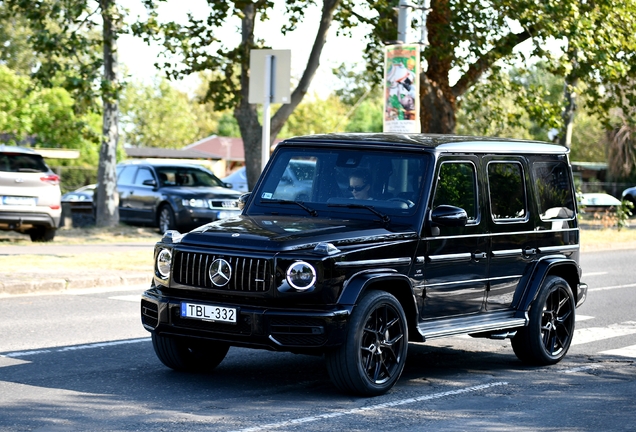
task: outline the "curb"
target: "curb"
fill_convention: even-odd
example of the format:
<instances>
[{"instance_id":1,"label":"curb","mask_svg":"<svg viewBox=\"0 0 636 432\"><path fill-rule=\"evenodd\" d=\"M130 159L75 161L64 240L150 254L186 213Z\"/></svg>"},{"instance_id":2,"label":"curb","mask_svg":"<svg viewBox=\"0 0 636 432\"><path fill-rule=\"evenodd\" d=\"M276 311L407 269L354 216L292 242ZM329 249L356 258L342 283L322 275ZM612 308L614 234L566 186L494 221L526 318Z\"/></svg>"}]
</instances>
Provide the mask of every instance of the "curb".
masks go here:
<instances>
[{"instance_id":1,"label":"curb","mask_svg":"<svg viewBox=\"0 0 636 432\"><path fill-rule=\"evenodd\" d=\"M38 278L29 279L21 278L3 278L0 284L0 295L7 295L36 293L57 292L70 290L101 287L150 285L152 279L152 275L146 274L128 274L130 275L112 276L71 276L67 277L46 279Z\"/></svg>"}]
</instances>

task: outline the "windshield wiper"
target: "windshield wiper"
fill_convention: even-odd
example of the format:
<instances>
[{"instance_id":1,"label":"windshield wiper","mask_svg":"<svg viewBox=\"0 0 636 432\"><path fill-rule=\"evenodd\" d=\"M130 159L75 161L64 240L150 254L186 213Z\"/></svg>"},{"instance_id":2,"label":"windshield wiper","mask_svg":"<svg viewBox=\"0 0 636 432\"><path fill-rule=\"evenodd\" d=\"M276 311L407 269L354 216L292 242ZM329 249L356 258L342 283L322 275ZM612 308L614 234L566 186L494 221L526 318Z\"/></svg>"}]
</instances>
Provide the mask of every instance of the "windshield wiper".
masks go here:
<instances>
[{"instance_id":1,"label":"windshield wiper","mask_svg":"<svg viewBox=\"0 0 636 432\"><path fill-rule=\"evenodd\" d=\"M266 199L268 200L261 200L268 203L283 204L283 205L294 204L300 207L306 211L312 216L315 217L318 215L317 211L305 205L301 202L290 200L270 199Z\"/></svg>"},{"instance_id":2,"label":"windshield wiper","mask_svg":"<svg viewBox=\"0 0 636 432\"><path fill-rule=\"evenodd\" d=\"M376 210L373 206L360 204L338 204L332 203L327 205L330 207L341 207L355 209L365 209L373 213L381 218L382 222L386 223L390 223L390 217L387 215Z\"/></svg>"}]
</instances>

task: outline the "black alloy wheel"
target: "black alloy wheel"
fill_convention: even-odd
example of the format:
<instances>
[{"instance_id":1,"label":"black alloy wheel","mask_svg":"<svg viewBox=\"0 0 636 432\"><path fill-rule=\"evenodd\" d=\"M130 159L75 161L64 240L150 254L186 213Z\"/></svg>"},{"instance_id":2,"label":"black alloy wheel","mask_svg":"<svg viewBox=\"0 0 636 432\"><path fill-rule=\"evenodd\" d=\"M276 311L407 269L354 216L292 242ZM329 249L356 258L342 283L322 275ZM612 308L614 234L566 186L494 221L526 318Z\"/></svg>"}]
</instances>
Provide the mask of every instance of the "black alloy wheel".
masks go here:
<instances>
[{"instance_id":1,"label":"black alloy wheel","mask_svg":"<svg viewBox=\"0 0 636 432\"><path fill-rule=\"evenodd\" d=\"M382 291L371 291L364 295L352 313L345 342L338 350L328 353L326 357L329 374L336 387L345 392L366 396L382 395L392 388L402 373L406 359L408 347L408 331L406 317L400 304L393 295Z\"/></svg>"},{"instance_id":2,"label":"black alloy wheel","mask_svg":"<svg viewBox=\"0 0 636 432\"><path fill-rule=\"evenodd\" d=\"M518 358L525 363L536 365L548 365L558 363L566 354L573 339L575 324L575 300L571 289L565 280L556 276L548 276L544 282L538 296L532 304L529 314L529 322L528 326L520 330L512 340L512 347Z\"/></svg>"}]
</instances>

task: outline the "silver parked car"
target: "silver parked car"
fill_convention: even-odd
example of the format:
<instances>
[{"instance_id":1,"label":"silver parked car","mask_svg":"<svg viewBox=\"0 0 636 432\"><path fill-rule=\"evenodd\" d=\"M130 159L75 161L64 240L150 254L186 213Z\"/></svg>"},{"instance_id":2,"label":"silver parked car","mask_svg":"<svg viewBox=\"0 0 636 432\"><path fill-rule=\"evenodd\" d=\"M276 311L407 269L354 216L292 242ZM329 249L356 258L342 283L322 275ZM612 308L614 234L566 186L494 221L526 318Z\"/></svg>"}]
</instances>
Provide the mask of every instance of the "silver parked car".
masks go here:
<instances>
[{"instance_id":1,"label":"silver parked car","mask_svg":"<svg viewBox=\"0 0 636 432\"><path fill-rule=\"evenodd\" d=\"M61 194L59 185L60 179L45 163L41 155L30 149L12 146L0 145L0 230L17 232L29 234L32 241L36 242L53 240L61 217Z\"/></svg>"}]
</instances>

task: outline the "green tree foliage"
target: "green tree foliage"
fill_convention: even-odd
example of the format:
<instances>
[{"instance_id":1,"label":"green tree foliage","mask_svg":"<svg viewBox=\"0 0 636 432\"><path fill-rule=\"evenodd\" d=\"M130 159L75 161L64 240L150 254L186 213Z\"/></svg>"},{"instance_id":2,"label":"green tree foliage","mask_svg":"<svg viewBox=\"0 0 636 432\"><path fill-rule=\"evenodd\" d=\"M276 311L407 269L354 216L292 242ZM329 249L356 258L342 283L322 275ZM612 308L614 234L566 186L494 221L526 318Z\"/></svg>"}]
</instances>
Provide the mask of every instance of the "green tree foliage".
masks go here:
<instances>
[{"instance_id":1,"label":"green tree foliage","mask_svg":"<svg viewBox=\"0 0 636 432\"><path fill-rule=\"evenodd\" d=\"M181 148L199 139L201 135L195 126L198 119L195 104L190 101L188 95L176 89L165 79L159 79L148 86L138 82L128 84L122 95L121 109L122 115L122 126L125 143L133 146L142 147Z\"/></svg>"},{"instance_id":2,"label":"green tree foliage","mask_svg":"<svg viewBox=\"0 0 636 432\"><path fill-rule=\"evenodd\" d=\"M525 0L432 0L426 23L429 44L423 52L423 59L428 68L420 76L421 120L423 132L452 133L455 129L457 102L471 88L482 79L498 79L498 74L486 74L497 65L527 64L529 57L544 59L551 67L552 71L566 81L569 94L575 93L579 85L586 84L587 91L586 106L591 110L595 110L599 118L606 119L610 108L617 105L636 106L633 86L627 85L636 73L636 0L617 1L611 0L584 1L574 0L545 1ZM368 61L369 76L374 76L376 82L382 81L382 43L396 39L394 0L376 0L363 2L343 1L338 18L348 27L367 23L372 30L365 54ZM547 42L553 39L564 44L564 55L555 58L545 49ZM522 43L532 40L530 56L526 57L518 48ZM451 71L459 74L459 78L451 83ZM562 118L559 122L562 127L566 125ZM603 90L612 89L611 93Z\"/></svg>"},{"instance_id":3,"label":"green tree foliage","mask_svg":"<svg viewBox=\"0 0 636 432\"><path fill-rule=\"evenodd\" d=\"M39 64L33 75L45 87L61 86L72 94L77 112L102 111L102 134L98 170L98 184L94 201L96 205L96 225L101 226L115 226L119 221L116 191L116 170L118 131L118 101L121 84L118 75L117 50L117 38L123 31L123 13L114 0L3 0L5 16L25 18L32 33L28 38L29 44L38 56ZM101 99L101 106L96 103Z\"/></svg>"},{"instance_id":4,"label":"green tree foliage","mask_svg":"<svg viewBox=\"0 0 636 432\"><path fill-rule=\"evenodd\" d=\"M41 88L28 77L18 75L4 66L0 65L0 132L6 135L6 141L13 144L20 144L27 140L38 147L63 148L80 150L81 159L65 162L72 165L94 165L98 162L95 141L99 134L99 117L91 113L79 115L74 112L74 102L69 93L61 87Z\"/></svg>"},{"instance_id":5,"label":"green tree foliage","mask_svg":"<svg viewBox=\"0 0 636 432\"><path fill-rule=\"evenodd\" d=\"M342 131L344 130L344 122L342 121L346 113L347 109L336 96L332 95L325 99L321 99L317 97L303 100L294 111L286 123L280 134L285 137L287 137L310 134L318 134Z\"/></svg>"},{"instance_id":6,"label":"green tree foliage","mask_svg":"<svg viewBox=\"0 0 636 432\"><path fill-rule=\"evenodd\" d=\"M255 39L254 32L259 21L267 20L273 11L274 2L269 0L243 1L208 1L209 13L205 17L189 15L188 23L184 25L173 22L159 22L156 8L162 0L143 0L149 11L149 19L133 27L136 34L141 35L148 41L155 40L162 43L168 56L160 66L172 77L205 71L210 71L206 99L213 102L216 110L231 110L238 124L244 144L248 183L253 186L260 172L261 144L262 128L259 121L256 105L248 103L250 68L250 53L252 49L267 48L266 41ZM285 0L285 23L280 30L284 33L292 31L306 19L316 19L320 24L314 41L308 43L309 59L296 87L291 94L290 103L281 105L272 117L270 140L275 138L305 95L319 65L319 61L328 31L342 0L324 0L317 2L310 0ZM224 38L227 33L219 28L237 18L241 23L241 39L238 45L228 46ZM306 17L305 11L316 3L320 10L318 16Z\"/></svg>"},{"instance_id":7,"label":"green tree foliage","mask_svg":"<svg viewBox=\"0 0 636 432\"><path fill-rule=\"evenodd\" d=\"M24 18L20 16L10 16L4 3L0 3L0 64L4 64L10 69L21 75L30 75L37 65L37 57L29 45L28 40L31 36L31 32L28 26L28 21Z\"/></svg>"}]
</instances>

